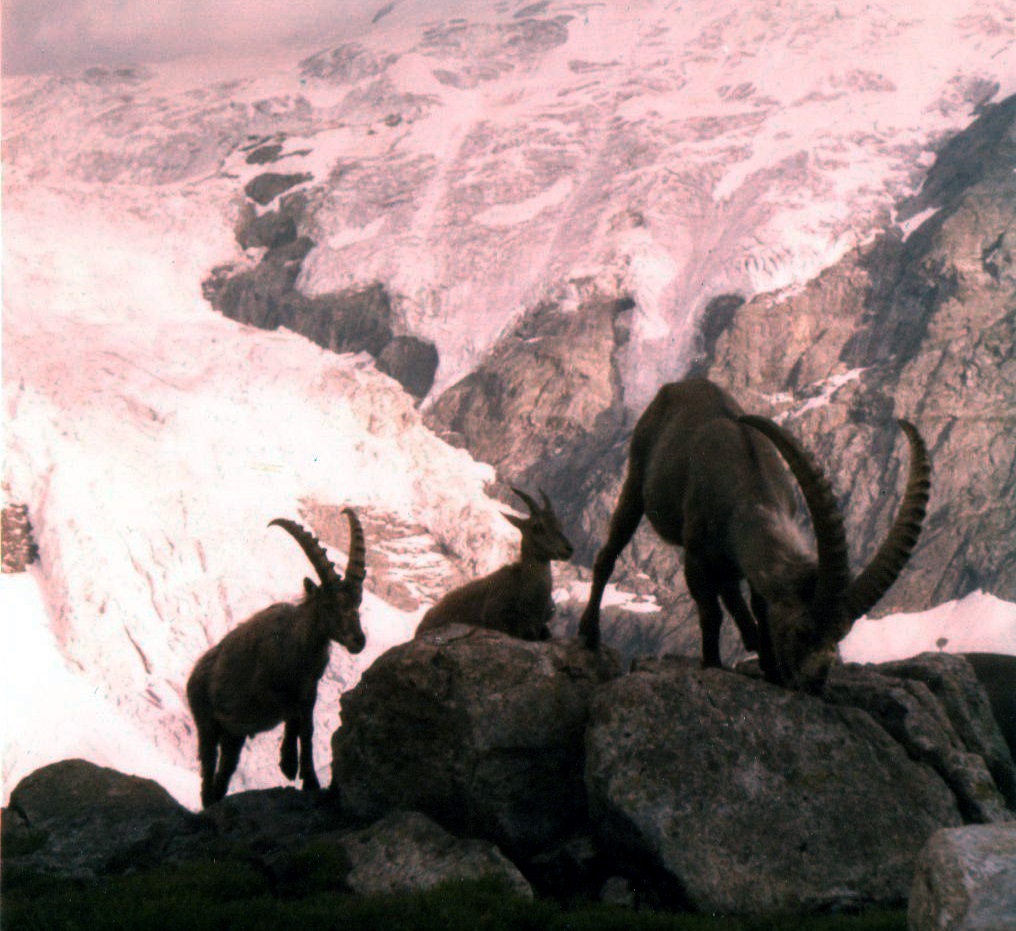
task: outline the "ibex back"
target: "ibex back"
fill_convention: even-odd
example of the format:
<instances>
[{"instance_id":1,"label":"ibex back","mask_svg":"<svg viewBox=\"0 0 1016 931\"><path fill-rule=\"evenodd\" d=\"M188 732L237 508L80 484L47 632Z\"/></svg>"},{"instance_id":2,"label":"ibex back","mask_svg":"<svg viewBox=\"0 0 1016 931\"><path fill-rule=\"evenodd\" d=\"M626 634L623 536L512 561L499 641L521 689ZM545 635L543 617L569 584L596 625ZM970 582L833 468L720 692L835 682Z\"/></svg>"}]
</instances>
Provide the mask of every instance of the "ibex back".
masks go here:
<instances>
[{"instance_id":1,"label":"ibex back","mask_svg":"<svg viewBox=\"0 0 1016 931\"><path fill-rule=\"evenodd\" d=\"M637 422L631 442L628 471L604 546L596 557L590 597L580 622L579 635L590 648L599 646L599 606L617 558L635 532L644 513L663 540L684 548L685 579L699 612L704 666L720 666L721 601L734 619L746 649L759 652L760 663L768 679L797 688L821 689L839 643L857 618L869 610L891 586L906 563L920 533L930 489L930 461L922 439L912 424L900 421L910 446L910 469L904 497L885 541L863 573L851 580L843 521L827 480L800 445L787 432L768 419L747 416L726 392L703 378L665 385ZM795 494L779 457L783 457L800 486L813 524L817 547L816 559L795 521ZM750 610L739 588L743 578L749 583Z\"/></svg>"},{"instance_id":2,"label":"ibex back","mask_svg":"<svg viewBox=\"0 0 1016 931\"><path fill-rule=\"evenodd\" d=\"M319 789L313 758L313 716L318 684L328 662L331 641L337 641L351 653L361 653L366 643L359 616L365 572L363 531L354 510L346 509L351 538L345 579L341 579L316 538L296 522L282 518L271 521L294 537L317 572L322 584L304 578L305 598L297 604L276 603L257 613L229 633L198 660L187 682L187 695L198 733L202 804L206 806L224 797L247 737L285 723L279 766L286 778L301 777L304 789Z\"/></svg>"}]
</instances>

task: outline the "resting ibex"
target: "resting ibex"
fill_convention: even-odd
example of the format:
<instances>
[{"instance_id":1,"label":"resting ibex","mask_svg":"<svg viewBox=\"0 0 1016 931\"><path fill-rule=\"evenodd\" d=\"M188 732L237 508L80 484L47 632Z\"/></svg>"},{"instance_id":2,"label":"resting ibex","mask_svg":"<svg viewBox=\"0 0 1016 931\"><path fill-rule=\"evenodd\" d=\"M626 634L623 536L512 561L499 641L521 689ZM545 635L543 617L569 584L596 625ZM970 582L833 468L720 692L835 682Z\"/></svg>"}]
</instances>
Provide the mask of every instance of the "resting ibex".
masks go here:
<instances>
[{"instance_id":1,"label":"resting ibex","mask_svg":"<svg viewBox=\"0 0 1016 931\"><path fill-rule=\"evenodd\" d=\"M298 768L304 790L319 789L313 758L313 715L319 681L327 666L331 640L341 643L351 654L362 652L366 642L359 616L365 570L363 530L353 509L346 508L351 539L345 580L340 577L317 539L297 522L281 518L271 521L294 537L318 574L321 585L304 578L305 597L297 604L277 603L257 613L229 633L198 660L187 682L187 697L197 727L202 803L206 807L225 796L246 738L285 723L279 766L286 778L296 779Z\"/></svg>"},{"instance_id":2,"label":"resting ibex","mask_svg":"<svg viewBox=\"0 0 1016 931\"><path fill-rule=\"evenodd\" d=\"M558 519L547 496L541 490L542 506L538 506L532 498L513 487L513 492L527 504L531 516L524 518L509 514L504 515L522 534L520 559L488 575L472 581L448 593L426 612L417 629L416 636L456 622L498 630L519 638L533 641L548 639L550 635L547 625L553 614L551 560L568 560L574 550L561 529Z\"/></svg>"},{"instance_id":3,"label":"resting ibex","mask_svg":"<svg viewBox=\"0 0 1016 931\"><path fill-rule=\"evenodd\" d=\"M644 513L665 542L684 547L685 578L699 612L704 666L720 666L719 639L723 603L737 624L746 649L759 651L760 663L768 679L796 688L821 689L840 642L857 618L868 611L890 587L906 563L920 533L930 489L930 461L923 441L911 423L899 421L910 445L910 469L904 497L884 543L864 571L851 580L843 520L828 483L807 452L784 430L766 418L748 417L726 392L703 378L665 385L637 422L631 442L628 473L612 518L607 541L596 557L590 597L580 622L579 635L591 649L599 645L599 605L617 558L632 537ZM780 463L782 454L802 490L816 537L817 560L811 553L793 519L796 509L792 484ZM751 597L750 611L740 591L740 580L747 579Z\"/></svg>"}]
</instances>

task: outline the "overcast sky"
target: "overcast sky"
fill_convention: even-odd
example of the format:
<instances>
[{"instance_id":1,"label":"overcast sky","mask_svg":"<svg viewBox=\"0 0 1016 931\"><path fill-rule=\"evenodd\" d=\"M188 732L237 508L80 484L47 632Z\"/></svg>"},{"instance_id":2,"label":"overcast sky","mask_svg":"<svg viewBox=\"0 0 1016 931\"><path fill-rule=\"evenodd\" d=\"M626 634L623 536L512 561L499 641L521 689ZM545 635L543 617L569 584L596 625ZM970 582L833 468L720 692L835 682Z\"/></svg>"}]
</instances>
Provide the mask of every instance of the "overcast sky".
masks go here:
<instances>
[{"instance_id":1,"label":"overcast sky","mask_svg":"<svg viewBox=\"0 0 1016 931\"><path fill-rule=\"evenodd\" d=\"M1 0L3 21L3 72L9 74L52 71L77 71L94 64L112 65L160 61L184 55L217 52L255 51L260 47L296 40L313 44L316 36L329 37L351 20L368 21L388 0L143 0Z\"/></svg>"}]
</instances>

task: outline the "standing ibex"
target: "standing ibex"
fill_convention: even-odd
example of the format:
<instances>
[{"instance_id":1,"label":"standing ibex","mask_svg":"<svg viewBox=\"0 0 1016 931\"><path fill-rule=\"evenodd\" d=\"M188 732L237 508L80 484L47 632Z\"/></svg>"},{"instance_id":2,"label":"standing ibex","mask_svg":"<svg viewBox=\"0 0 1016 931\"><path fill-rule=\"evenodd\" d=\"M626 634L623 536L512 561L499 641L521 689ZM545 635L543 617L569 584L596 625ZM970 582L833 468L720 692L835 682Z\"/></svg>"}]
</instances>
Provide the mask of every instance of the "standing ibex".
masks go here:
<instances>
[{"instance_id":1,"label":"standing ibex","mask_svg":"<svg viewBox=\"0 0 1016 931\"><path fill-rule=\"evenodd\" d=\"M551 560L568 560L574 550L561 529L558 519L547 496L541 491L542 507L519 489L511 489L527 505L531 516L524 518L509 514L503 515L522 532L520 559L488 575L470 582L448 593L426 612L416 631L417 636L455 622L494 629L525 640L547 640L550 635L547 625L553 613Z\"/></svg>"},{"instance_id":2,"label":"standing ibex","mask_svg":"<svg viewBox=\"0 0 1016 931\"><path fill-rule=\"evenodd\" d=\"M319 789L313 758L313 715L319 681L326 668L332 639L340 643L353 655L362 651L366 642L359 615L365 571L363 530L353 509L346 508L351 537L345 581L339 575L317 539L297 522L281 518L271 521L294 537L318 574L321 585L304 578L305 597L297 604L277 603L257 613L229 633L198 660L187 682L187 697L197 727L203 807L224 798L247 737L285 723L279 766L286 778L294 779L299 771L304 790Z\"/></svg>"},{"instance_id":3,"label":"standing ibex","mask_svg":"<svg viewBox=\"0 0 1016 931\"><path fill-rule=\"evenodd\" d=\"M746 649L759 651L760 663L768 679L797 688L821 689L840 642L857 618L868 611L890 587L906 563L920 533L930 489L930 462L925 444L911 423L899 421L910 445L910 469L904 497L884 543L860 576L851 580L843 520L827 481L810 457L787 432L768 419L746 416L726 392L703 378L665 385L637 422L631 442L628 473L611 521L608 540L596 556L591 593L579 626L580 637L591 649L599 645L599 605L617 558L634 533L644 513L665 542L684 547L685 580L699 611L704 666L720 666L719 639L723 603L737 624ZM794 520L796 509L793 486L779 461L782 454L802 490L816 537L817 560L811 553ZM750 611L740 591L740 580L747 579L751 597Z\"/></svg>"}]
</instances>

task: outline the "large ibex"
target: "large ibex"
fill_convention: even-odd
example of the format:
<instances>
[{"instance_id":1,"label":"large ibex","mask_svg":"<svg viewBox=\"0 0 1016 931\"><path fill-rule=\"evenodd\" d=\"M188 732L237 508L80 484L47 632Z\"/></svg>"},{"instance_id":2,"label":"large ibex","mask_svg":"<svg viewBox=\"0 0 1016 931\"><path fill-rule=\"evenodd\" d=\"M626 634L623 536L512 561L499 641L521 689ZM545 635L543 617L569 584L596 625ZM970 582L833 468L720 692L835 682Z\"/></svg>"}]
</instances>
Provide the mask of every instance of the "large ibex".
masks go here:
<instances>
[{"instance_id":1,"label":"large ibex","mask_svg":"<svg viewBox=\"0 0 1016 931\"><path fill-rule=\"evenodd\" d=\"M541 491L542 505L520 490L513 488L513 492L527 505L531 516L524 518L509 514L504 515L522 534L519 559L482 578L474 580L448 593L426 612L415 633L417 637L454 622L470 624L504 632L521 639L540 640L550 638L548 623L553 613L551 560L569 560L573 550L546 495Z\"/></svg>"},{"instance_id":2,"label":"large ibex","mask_svg":"<svg viewBox=\"0 0 1016 931\"><path fill-rule=\"evenodd\" d=\"M229 633L198 660L187 682L187 696L197 729L203 807L224 798L247 737L285 724L280 756L280 769L289 780L300 776L305 791L320 788L313 761L313 716L319 681L326 668L333 639L354 654L361 652L366 643L359 616L365 572L365 548L362 528L354 510L346 508L351 537L345 580L339 576L318 540L297 522L282 518L270 521L293 536L320 577L320 585L305 577L305 596L298 604L276 603L257 613Z\"/></svg>"},{"instance_id":3,"label":"large ibex","mask_svg":"<svg viewBox=\"0 0 1016 931\"><path fill-rule=\"evenodd\" d=\"M635 532L644 513L665 542L684 547L684 576L699 613L704 666L720 666L721 600L736 622L746 649L759 651L760 664L769 681L810 690L821 689L840 642L857 618L869 611L891 586L907 562L920 533L929 496L931 464L925 445L913 424L899 421L911 448L909 474L902 502L886 538L866 569L851 579L843 520L829 484L808 453L783 429L766 418L747 416L725 391L703 378L665 385L637 422L631 442L627 476L611 520L608 539L596 557L591 592L579 626L579 635L590 649L599 646L599 606L617 558ZM782 455L801 488L816 537L817 559L795 522L795 489L780 460ZM752 609L746 603L739 585L747 579Z\"/></svg>"}]
</instances>

